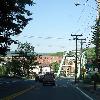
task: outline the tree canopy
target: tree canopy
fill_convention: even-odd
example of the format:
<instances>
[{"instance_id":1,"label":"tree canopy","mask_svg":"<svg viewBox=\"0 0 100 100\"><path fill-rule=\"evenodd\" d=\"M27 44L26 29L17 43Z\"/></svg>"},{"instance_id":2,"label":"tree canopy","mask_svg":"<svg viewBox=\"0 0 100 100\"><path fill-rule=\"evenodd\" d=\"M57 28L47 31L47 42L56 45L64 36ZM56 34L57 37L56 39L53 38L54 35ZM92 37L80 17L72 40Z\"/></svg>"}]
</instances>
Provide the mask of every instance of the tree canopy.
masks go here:
<instances>
[{"instance_id":1,"label":"tree canopy","mask_svg":"<svg viewBox=\"0 0 100 100\"><path fill-rule=\"evenodd\" d=\"M93 40L92 38L93 41L92 42L95 46L95 52L96 56L95 61L96 61L96 65L98 68L100 73L100 12L99 14L99 18L97 18L96 23L92 28L93 28Z\"/></svg>"},{"instance_id":2,"label":"tree canopy","mask_svg":"<svg viewBox=\"0 0 100 100\"><path fill-rule=\"evenodd\" d=\"M53 62L52 64L51 62L51 66L53 70L53 71L57 73L59 69L59 64L57 62Z\"/></svg>"},{"instance_id":3,"label":"tree canopy","mask_svg":"<svg viewBox=\"0 0 100 100\"><path fill-rule=\"evenodd\" d=\"M68 57L75 57L75 53L73 51L69 51L67 54Z\"/></svg>"},{"instance_id":4,"label":"tree canopy","mask_svg":"<svg viewBox=\"0 0 100 100\"><path fill-rule=\"evenodd\" d=\"M29 43L25 42L27 43L19 43L17 50L16 49L15 54L16 55L12 56L12 60L7 62L6 67L7 68L6 72L7 74L12 73L15 75L23 76L28 77L30 76L30 72L33 68L34 65L38 65L37 59L37 55L34 51L34 47Z\"/></svg>"},{"instance_id":5,"label":"tree canopy","mask_svg":"<svg viewBox=\"0 0 100 100\"><path fill-rule=\"evenodd\" d=\"M63 52L58 52L54 53L45 53L46 55L55 56L63 56Z\"/></svg>"},{"instance_id":6,"label":"tree canopy","mask_svg":"<svg viewBox=\"0 0 100 100\"><path fill-rule=\"evenodd\" d=\"M8 50L9 50L9 46L13 43L17 43L17 41L12 39L11 36L14 36L20 34L24 28L32 18L28 17L33 14L28 10L26 9L26 5L31 6L35 4L32 0L0 0L0 53L1 55L5 55Z\"/></svg>"},{"instance_id":7,"label":"tree canopy","mask_svg":"<svg viewBox=\"0 0 100 100\"><path fill-rule=\"evenodd\" d=\"M86 48L88 49L84 49L86 57L88 58L86 59L90 59L95 60L96 56L95 52L95 48Z\"/></svg>"}]
</instances>

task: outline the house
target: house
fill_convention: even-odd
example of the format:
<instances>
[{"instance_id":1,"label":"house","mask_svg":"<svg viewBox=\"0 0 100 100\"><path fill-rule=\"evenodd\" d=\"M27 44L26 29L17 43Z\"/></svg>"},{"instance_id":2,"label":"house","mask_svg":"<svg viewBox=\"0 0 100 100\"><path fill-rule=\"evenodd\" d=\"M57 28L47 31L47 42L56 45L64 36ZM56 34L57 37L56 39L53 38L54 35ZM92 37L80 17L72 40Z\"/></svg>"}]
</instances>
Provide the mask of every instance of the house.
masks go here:
<instances>
[{"instance_id":1,"label":"house","mask_svg":"<svg viewBox=\"0 0 100 100\"><path fill-rule=\"evenodd\" d=\"M75 71L75 57L66 57L62 66L62 71L61 71L65 76L69 76L70 74L70 76L74 75Z\"/></svg>"},{"instance_id":2,"label":"house","mask_svg":"<svg viewBox=\"0 0 100 100\"><path fill-rule=\"evenodd\" d=\"M37 65L35 66L30 66L33 68L29 70L31 72L29 73L39 74L40 70L39 66Z\"/></svg>"},{"instance_id":3,"label":"house","mask_svg":"<svg viewBox=\"0 0 100 100\"><path fill-rule=\"evenodd\" d=\"M42 68L42 73L45 74L48 72L51 72L51 68L47 66Z\"/></svg>"},{"instance_id":4,"label":"house","mask_svg":"<svg viewBox=\"0 0 100 100\"><path fill-rule=\"evenodd\" d=\"M45 74L47 72L52 72L50 71L54 72L53 71L51 68L51 63L56 62L60 64L60 63L62 59L62 57L60 56L54 56L42 55L43 56L39 56L37 59L37 60L40 64L39 63L40 68L40 72Z\"/></svg>"}]
</instances>

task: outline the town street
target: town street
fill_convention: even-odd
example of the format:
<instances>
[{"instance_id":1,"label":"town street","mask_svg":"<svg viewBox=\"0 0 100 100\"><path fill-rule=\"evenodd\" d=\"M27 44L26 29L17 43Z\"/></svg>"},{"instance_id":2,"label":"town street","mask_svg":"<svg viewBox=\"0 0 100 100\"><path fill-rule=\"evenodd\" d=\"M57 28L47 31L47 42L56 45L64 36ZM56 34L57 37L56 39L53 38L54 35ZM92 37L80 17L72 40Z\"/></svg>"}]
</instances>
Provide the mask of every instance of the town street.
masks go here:
<instances>
[{"instance_id":1,"label":"town street","mask_svg":"<svg viewBox=\"0 0 100 100\"><path fill-rule=\"evenodd\" d=\"M0 80L0 100L2 100L4 97L4 100L6 96L7 98L7 100L9 100L9 98L13 98L14 94L19 93L19 92L27 89L32 86L35 86L35 81L28 80L16 79L18 80L14 79L10 79L5 78L1 79Z\"/></svg>"},{"instance_id":2,"label":"town street","mask_svg":"<svg viewBox=\"0 0 100 100\"><path fill-rule=\"evenodd\" d=\"M18 92L18 90L17 91L16 93L13 93L13 95L10 95L6 97L6 99L9 98L7 99L20 100L34 100L32 99L37 100L66 100L64 99L69 100L76 100L74 99L79 100L95 100L85 94L81 92L77 89L75 85L71 84L73 83L71 82L75 80L68 78L58 78L56 81L56 86L43 86L42 83L36 82L35 83L32 81L27 81L21 82L23 81L17 82L16 81L17 89L18 89L20 89L21 91L22 92ZM30 88L26 89L24 88L22 91L21 88L21 87L25 87L26 85L26 87L31 86ZM15 87L12 84L13 88ZM21 86L22 85L24 86ZM10 93L10 90L9 91Z\"/></svg>"}]
</instances>

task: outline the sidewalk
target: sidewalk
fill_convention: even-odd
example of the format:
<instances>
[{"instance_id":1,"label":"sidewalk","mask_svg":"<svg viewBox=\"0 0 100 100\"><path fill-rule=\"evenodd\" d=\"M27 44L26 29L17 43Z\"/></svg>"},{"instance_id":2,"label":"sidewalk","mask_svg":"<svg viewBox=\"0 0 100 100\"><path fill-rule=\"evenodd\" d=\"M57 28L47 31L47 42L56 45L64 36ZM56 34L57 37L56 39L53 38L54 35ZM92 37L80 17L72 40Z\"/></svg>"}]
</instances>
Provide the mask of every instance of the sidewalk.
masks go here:
<instances>
[{"instance_id":1,"label":"sidewalk","mask_svg":"<svg viewBox=\"0 0 100 100\"><path fill-rule=\"evenodd\" d=\"M81 82L80 81L77 85L77 87L78 87L83 91L90 96L95 98L95 100L100 100L100 84L97 84L97 88L98 89L94 90L93 84L88 84Z\"/></svg>"}]
</instances>

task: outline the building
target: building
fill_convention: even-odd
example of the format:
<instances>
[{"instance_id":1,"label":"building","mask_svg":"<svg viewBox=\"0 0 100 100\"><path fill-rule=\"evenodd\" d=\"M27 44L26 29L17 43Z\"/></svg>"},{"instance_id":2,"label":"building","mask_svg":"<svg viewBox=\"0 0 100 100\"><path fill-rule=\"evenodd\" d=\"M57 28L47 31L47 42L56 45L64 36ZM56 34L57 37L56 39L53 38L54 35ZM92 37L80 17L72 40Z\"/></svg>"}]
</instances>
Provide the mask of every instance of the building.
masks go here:
<instances>
[{"instance_id":1,"label":"building","mask_svg":"<svg viewBox=\"0 0 100 100\"><path fill-rule=\"evenodd\" d=\"M42 73L46 74L44 73L53 71L53 69L51 67L51 63L56 62L60 64L62 59L62 57L60 56L50 56L46 55L48 56L43 55L41 57L40 55L37 59L37 60L40 64L39 63L41 73Z\"/></svg>"},{"instance_id":2,"label":"building","mask_svg":"<svg viewBox=\"0 0 100 100\"><path fill-rule=\"evenodd\" d=\"M35 73L33 74L39 74L40 70L39 66L37 64L36 66L32 66L32 69L29 70L31 74Z\"/></svg>"},{"instance_id":3,"label":"building","mask_svg":"<svg viewBox=\"0 0 100 100\"><path fill-rule=\"evenodd\" d=\"M44 63L49 65L50 64L54 62L60 63L62 59L62 57L60 56L39 56L37 59L37 60L40 64L44 64Z\"/></svg>"},{"instance_id":4,"label":"building","mask_svg":"<svg viewBox=\"0 0 100 100\"><path fill-rule=\"evenodd\" d=\"M75 57L65 57L65 59L63 63L61 73L66 76L71 76L75 74Z\"/></svg>"}]
</instances>

